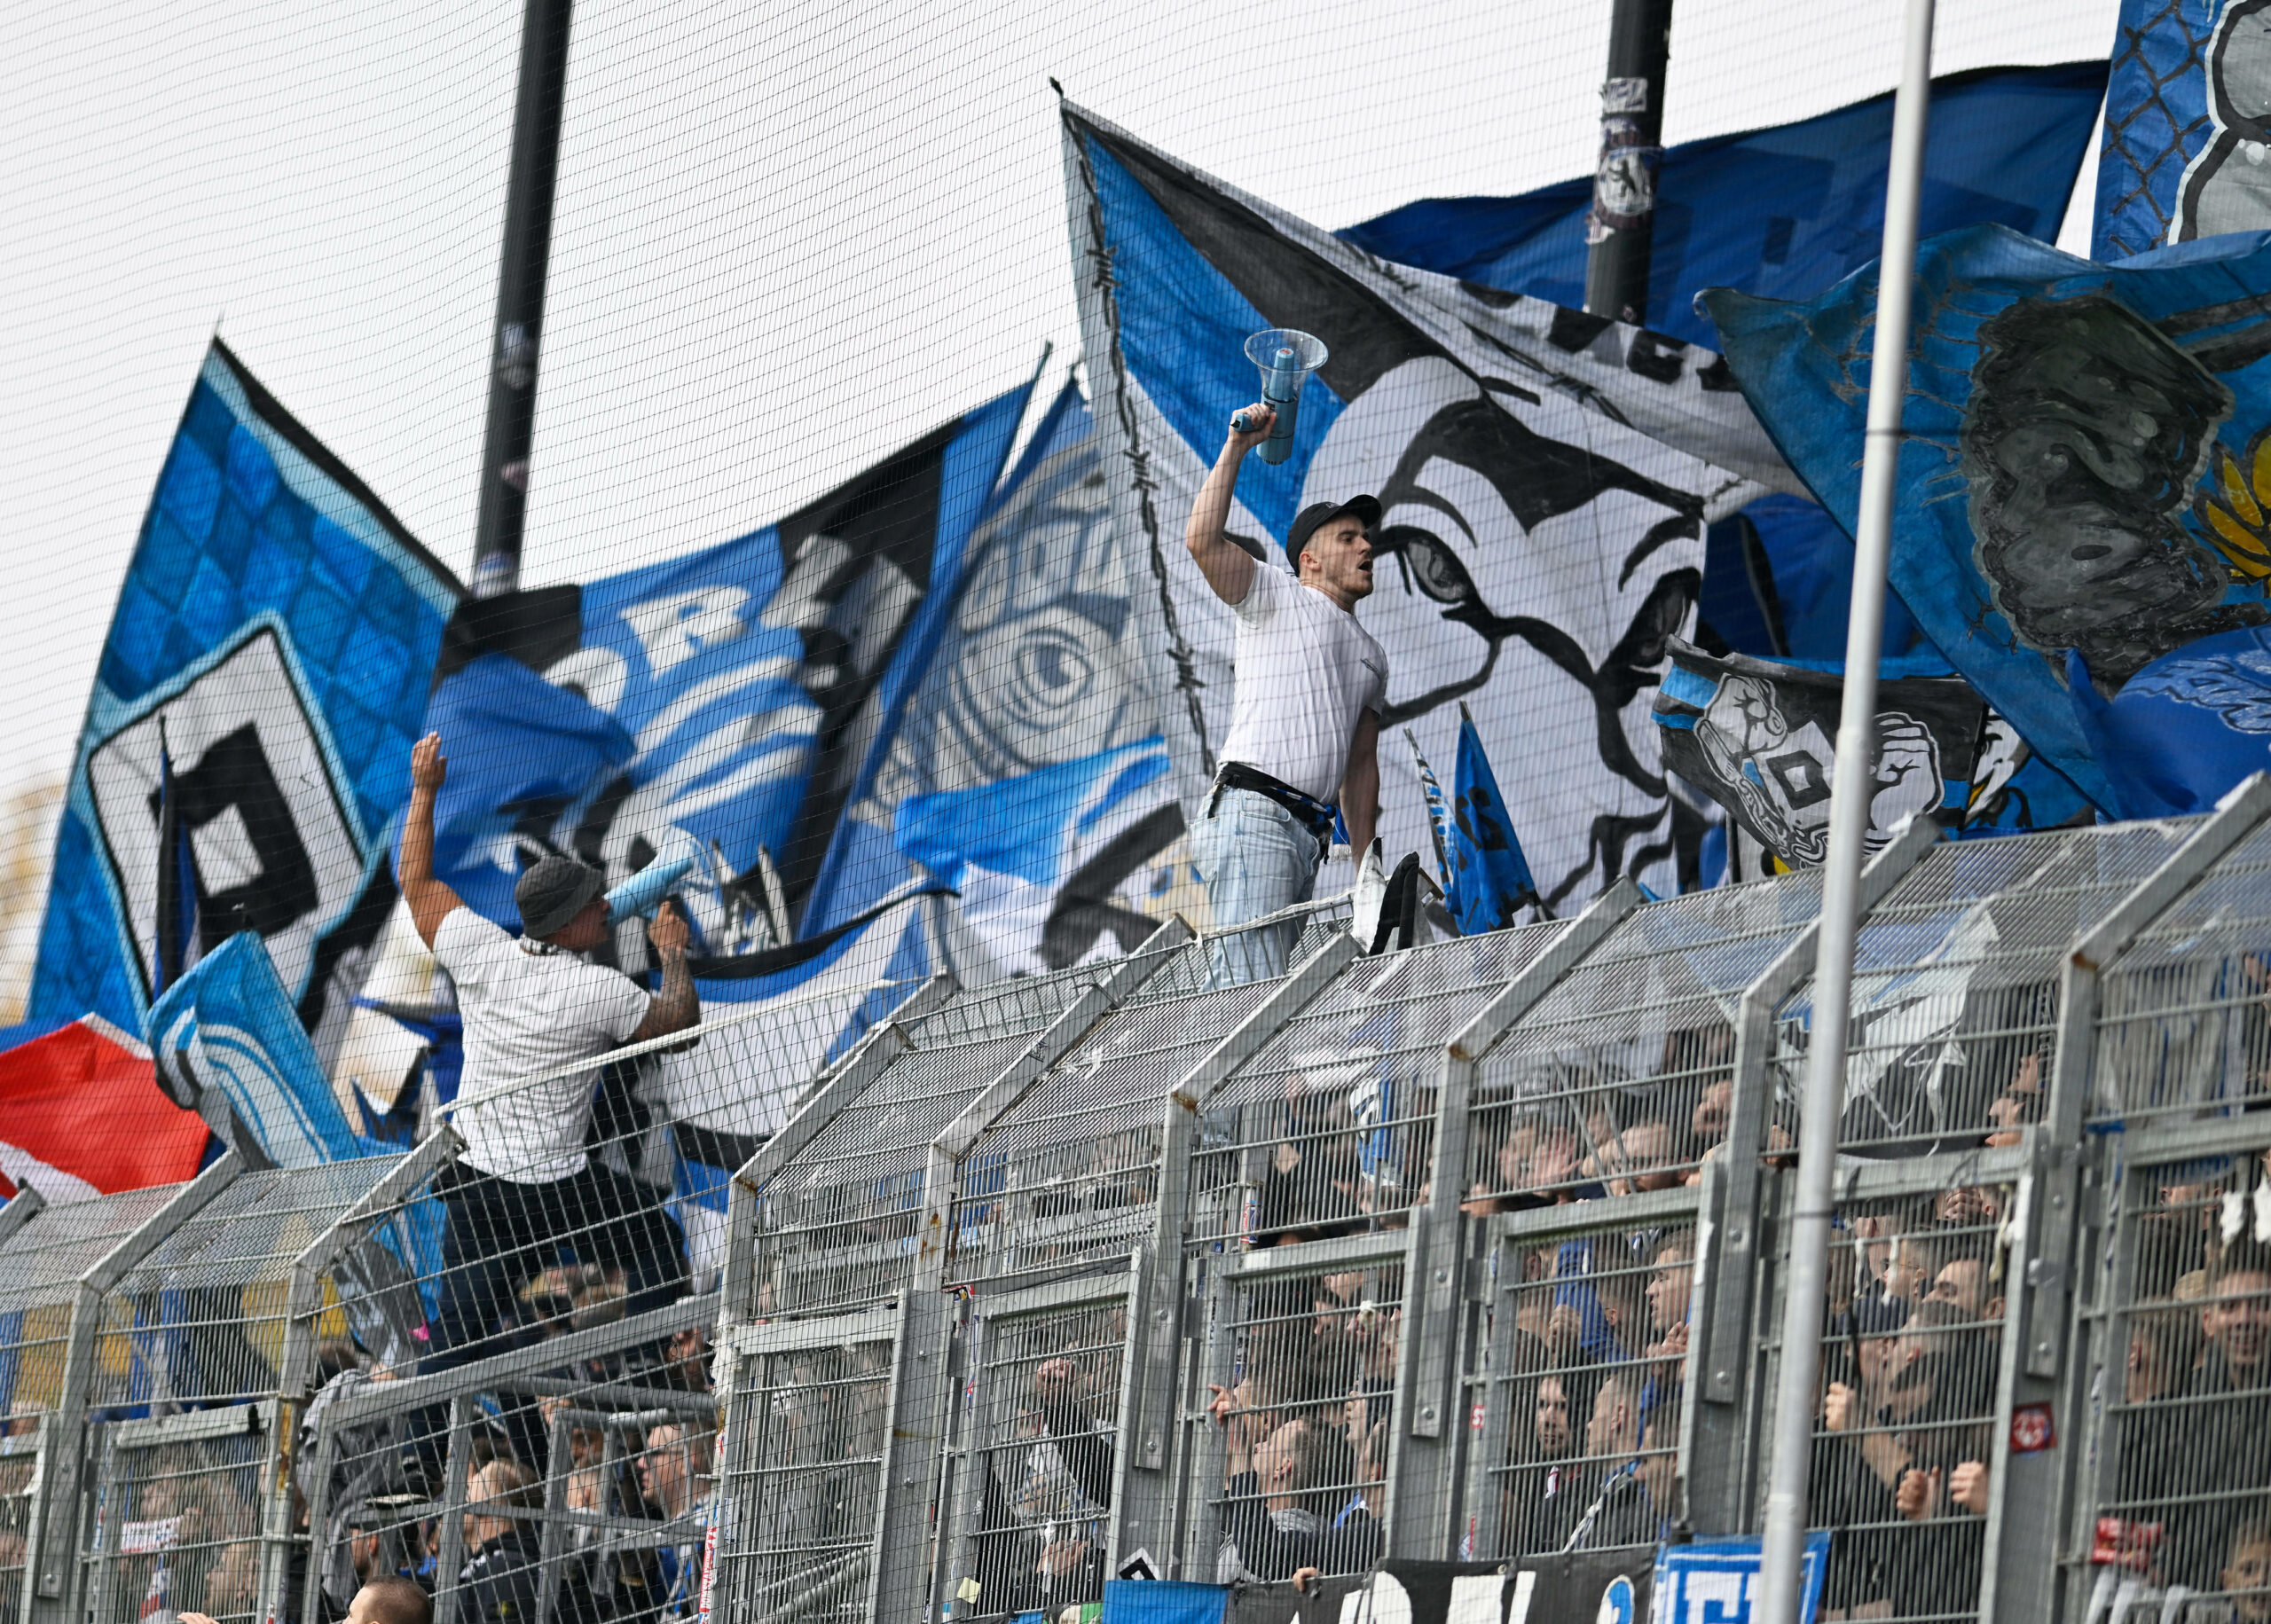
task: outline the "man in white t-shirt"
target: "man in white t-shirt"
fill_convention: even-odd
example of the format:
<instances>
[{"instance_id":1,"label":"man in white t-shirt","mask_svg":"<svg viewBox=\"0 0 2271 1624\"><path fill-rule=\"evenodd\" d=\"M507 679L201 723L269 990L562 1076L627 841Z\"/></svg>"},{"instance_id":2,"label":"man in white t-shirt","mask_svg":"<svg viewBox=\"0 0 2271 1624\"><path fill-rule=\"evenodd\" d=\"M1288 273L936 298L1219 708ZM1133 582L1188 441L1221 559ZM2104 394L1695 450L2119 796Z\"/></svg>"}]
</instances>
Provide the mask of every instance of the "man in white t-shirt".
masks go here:
<instances>
[{"instance_id":1,"label":"man in white t-shirt","mask_svg":"<svg viewBox=\"0 0 2271 1624\"><path fill-rule=\"evenodd\" d=\"M433 875L434 807L448 766L432 734L413 747L411 794L397 876L417 930L456 985L466 1055L454 1122L467 1146L445 1181L441 1304L422 1372L451 1369L502 1347L485 1346L524 1282L572 1251L578 1262L623 1271L631 1313L659 1306L682 1292L686 1267L679 1236L653 1193L586 1156L585 1146L603 1057L619 1047L691 1029L701 1016L687 961L688 923L665 902L648 931L662 971L660 990L651 995L625 974L582 959L610 937L602 875L570 857L548 857L523 873L515 890L524 929L517 938L475 913ZM586 1060L591 1065L522 1088L512 1085Z\"/></svg>"},{"instance_id":2,"label":"man in white t-shirt","mask_svg":"<svg viewBox=\"0 0 2271 1624\"><path fill-rule=\"evenodd\" d=\"M1194 504L1185 544L1212 589L1238 615L1231 720L1213 789L1191 836L1192 859L1206 885L1215 929L1237 925L1310 899L1317 870L1332 844L1336 808L1359 858L1371 845L1379 810L1377 743L1388 677L1386 652L1356 619L1355 606L1373 588L1371 532L1382 513L1371 495L1308 506L1297 515L1285 540L1292 576L1230 541L1224 530L1241 462L1269 435L1274 414L1259 404L1246 410L1248 431L1233 429ZM1282 974L1299 922L1237 938L1218 948L1215 978L1235 982Z\"/></svg>"}]
</instances>

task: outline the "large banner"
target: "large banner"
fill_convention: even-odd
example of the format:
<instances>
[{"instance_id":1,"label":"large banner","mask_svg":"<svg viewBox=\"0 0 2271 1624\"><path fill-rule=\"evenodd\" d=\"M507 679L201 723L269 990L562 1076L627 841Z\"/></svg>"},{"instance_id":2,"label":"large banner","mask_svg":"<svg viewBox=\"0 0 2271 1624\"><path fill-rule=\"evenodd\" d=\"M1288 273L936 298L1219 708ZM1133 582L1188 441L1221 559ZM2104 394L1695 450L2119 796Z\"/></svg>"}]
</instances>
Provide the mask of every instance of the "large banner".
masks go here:
<instances>
[{"instance_id":1,"label":"large banner","mask_svg":"<svg viewBox=\"0 0 2271 1624\"><path fill-rule=\"evenodd\" d=\"M1067 180L1082 318L1117 526L1143 591L1137 631L1153 647L1159 716L1187 811L1213 777L1229 718L1234 616L1206 588L1181 542L1185 517L1234 410L1255 397L1259 381L1241 347L1256 329L1291 326L1323 338L1332 357L1307 388L1292 458L1277 467L1248 460L1230 525L1272 568L1285 568L1280 541L1304 503L1371 490L1383 503L1377 590L1359 615L1390 658L1387 727L1412 727L1426 757L1450 760L1462 699L1509 788L1511 813L1548 903L1576 903L1627 873L1664 892L1677 888L1676 846L1701 840L1700 817L1677 826L1646 707L1670 637L1689 628L1709 522L1772 488L1800 489L1738 397L1718 357L1671 338L1381 262L1068 106L1065 117ZM1390 856L1430 847L1422 796L1404 751L1383 752L1384 836Z\"/></svg>"},{"instance_id":2,"label":"large banner","mask_svg":"<svg viewBox=\"0 0 2271 1624\"><path fill-rule=\"evenodd\" d=\"M957 897L942 907L952 926L942 942L953 969L969 985L1011 971L1040 972L1134 949L1167 913L1192 906L1187 865L1174 862L1183 828L1140 637L1141 559L1115 531L1090 412L1069 382L1051 408L993 514L972 538L964 584L947 636L898 730L871 799L851 815L890 827L897 851ZM885 870L867 883L898 881Z\"/></svg>"},{"instance_id":3,"label":"large banner","mask_svg":"<svg viewBox=\"0 0 2271 1624\"><path fill-rule=\"evenodd\" d=\"M523 867L552 851L575 854L621 882L681 832L694 837L704 864L684 894L701 960L766 951L837 926L880 901L892 886L873 883L874 851L843 815L870 795L900 718L945 635L965 569L970 533L986 513L1026 401L1020 388L933 431L785 520L717 546L582 585L546 588L470 604L453 629L433 713L453 768L437 809L437 871L476 909L516 930L512 889ZM629 968L644 964L641 927L625 924L617 946ZM903 882L908 866L892 852L886 866Z\"/></svg>"},{"instance_id":4,"label":"large banner","mask_svg":"<svg viewBox=\"0 0 2271 1624\"><path fill-rule=\"evenodd\" d=\"M28 1014L32 1023L62 1024L92 1012L126 1032L141 1033L149 1004L159 922L162 763L171 761L176 815L190 832L200 945L209 950L245 929L261 936L284 992L311 1030L343 1026L365 955L395 899L385 836L407 790L407 752L423 718L434 663L460 591L449 571L216 341L203 365L143 524L98 670L61 823Z\"/></svg>"},{"instance_id":5,"label":"large banner","mask_svg":"<svg viewBox=\"0 0 2271 1624\"><path fill-rule=\"evenodd\" d=\"M1789 867L1817 866L1827 857L1831 795L1842 765L1835 754L1843 695L1843 674L1735 655L1719 658L1675 640L1672 663L1654 703L1667 765L1719 804L1732 820ZM1970 807L1975 764L1985 733L1986 708L1968 683L1957 678L1911 678L1881 681L1872 751L1862 766L1872 786L1866 850L1874 853L1913 816L1963 818Z\"/></svg>"},{"instance_id":6,"label":"large banner","mask_svg":"<svg viewBox=\"0 0 2271 1624\"><path fill-rule=\"evenodd\" d=\"M2042 757L2109 813L2122 814L2122 759L2100 757L2081 681L2109 699L2134 681L2167 679L2164 657L2213 637L2271 624L2271 481L2256 484L2258 459L2271 442L2271 326L2256 291L2271 285L2271 247L2259 233L2196 246L2181 262L2130 270L2081 261L1998 227L1981 227L1934 239L1921 248L1890 578L1935 645ZM1705 295L1744 391L1804 478L1849 528L1856 519L1877 279L1865 271L1806 303L1778 303L1722 291ZM2232 698L2256 679L2236 664L2209 685L2170 685L2165 702L2196 705L2244 733L2253 712Z\"/></svg>"}]
</instances>

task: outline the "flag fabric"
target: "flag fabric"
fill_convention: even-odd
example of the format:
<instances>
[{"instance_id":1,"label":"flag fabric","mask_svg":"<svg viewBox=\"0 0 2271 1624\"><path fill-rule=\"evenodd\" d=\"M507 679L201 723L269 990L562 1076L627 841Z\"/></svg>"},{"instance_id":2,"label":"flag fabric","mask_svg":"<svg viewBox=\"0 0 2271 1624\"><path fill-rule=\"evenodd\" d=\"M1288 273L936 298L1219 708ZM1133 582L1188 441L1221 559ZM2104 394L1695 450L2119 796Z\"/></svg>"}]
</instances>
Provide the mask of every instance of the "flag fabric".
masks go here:
<instances>
[{"instance_id":1,"label":"flag fabric","mask_svg":"<svg viewBox=\"0 0 2271 1624\"><path fill-rule=\"evenodd\" d=\"M448 570L216 341L204 361L157 483L106 641L67 790L28 1012L33 1021L67 1022L91 1011L122 1031L140 1032L154 990L161 895L174 887L173 921L186 920L191 892L161 852L162 779L194 857L196 945L209 949L246 928L263 937L286 993L310 1028L344 1022L364 953L395 900L384 837L407 792L407 752L422 718L436 654L460 591Z\"/></svg>"},{"instance_id":2,"label":"flag fabric","mask_svg":"<svg viewBox=\"0 0 2271 1624\"><path fill-rule=\"evenodd\" d=\"M2262 582L2271 571L2271 525L2250 481L2271 426L2271 327L2257 292L2271 283L2271 234L2242 235L2173 249L2146 265L2101 266L1990 225L1937 238L1922 247L1890 578L1933 643L2046 761L2109 813L2120 806L2068 694L2068 650L2077 650L2098 690L2110 697L2154 662L2202 639L2271 622ZM1856 513L1877 283L1872 271L1803 304L1780 304L1721 291L1704 295L1745 393L1818 495L1850 527Z\"/></svg>"},{"instance_id":3,"label":"flag fabric","mask_svg":"<svg viewBox=\"0 0 2271 1624\"><path fill-rule=\"evenodd\" d=\"M1086 349L1095 373L1103 467L1141 599L1136 628L1159 675L1159 715L1186 812L1211 781L1228 721L1234 615L1210 593L1180 543L1184 515L1222 441L1230 412L1255 396L1259 382L1241 348L1253 331L1280 325L1317 335L1332 355L1306 388L1293 454L1284 465L1246 464L1229 526L1273 568L1293 514L1306 502L1373 490L1383 502L1377 590L1359 613L1390 659L1387 725L1412 726L1430 751L1450 747L1454 701L1472 700L1482 737L1503 760L1521 762L1513 805L1549 901L1581 900L1628 871L1674 885L1676 839L1700 842L1701 828L1678 828L1652 741L1636 713L1661 669L1662 638L1690 624L1708 522L1772 489L1801 489L1729 390L1719 358L1675 340L1529 299L1387 264L1068 106L1064 114L1067 177ZM1426 843L1422 798L1390 762L1382 836L1392 852Z\"/></svg>"},{"instance_id":4,"label":"flag fabric","mask_svg":"<svg viewBox=\"0 0 2271 1624\"><path fill-rule=\"evenodd\" d=\"M1452 876L1448 848L1450 836L1450 812L1440 783L1422 753L1417 736L1407 727L1403 734L1411 749L1427 815L1428 832L1431 836L1438 875L1447 890Z\"/></svg>"},{"instance_id":5,"label":"flag fabric","mask_svg":"<svg viewBox=\"0 0 2271 1624\"><path fill-rule=\"evenodd\" d=\"M958 893L939 905L950 967L968 984L1017 971L1043 971L1134 949L1167 913L1190 907L1188 865L1175 862L1183 828L1143 639L1136 563L1114 527L1090 412L1069 381L1050 406L990 514L972 537L959 599L929 671L895 731L870 796L849 813L855 823L889 828L900 867L877 866L851 900L872 905L882 886L916 873Z\"/></svg>"},{"instance_id":6,"label":"flag fabric","mask_svg":"<svg viewBox=\"0 0 2271 1624\"><path fill-rule=\"evenodd\" d=\"M1789 867L1814 866L1826 857L1843 682L1843 672L1733 655L1717 659L1684 642L1673 642L1671 666L1654 705L1667 765L1720 804L1747 832ZM1907 678L1881 672L1875 738L1867 770L1874 788L1865 847L1878 851L1911 815L1961 819L1970 802L1974 761L1985 722L1985 705L1961 678Z\"/></svg>"},{"instance_id":7,"label":"flag fabric","mask_svg":"<svg viewBox=\"0 0 2271 1624\"><path fill-rule=\"evenodd\" d=\"M155 946L152 975L152 992L161 993L185 973L200 955L197 903L199 882L194 848L188 826L182 817L178 788L161 717L160 731L160 774L158 821Z\"/></svg>"},{"instance_id":8,"label":"flag fabric","mask_svg":"<svg viewBox=\"0 0 2271 1624\"><path fill-rule=\"evenodd\" d=\"M177 1104L198 1113L253 1164L299 1168L350 1158L387 1148L364 1145L342 1112L257 932L245 930L229 938L158 999L150 1014L150 1046L160 1080Z\"/></svg>"},{"instance_id":9,"label":"flag fabric","mask_svg":"<svg viewBox=\"0 0 2271 1624\"><path fill-rule=\"evenodd\" d=\"M0 1195L10 1196L28 1181L50 1202L66 1202L187 1180L195 1175L208 1142L208 1126L196 1113L177 1105L158 1085L149 1048L98 1016L90 1016L0 1053Z\"/></svg>"},{"instance_id":10,"label":"flag fabric","mask_svg":"<svg viewBox=\"0 0 2271 1624\"><path fill-rule=\"evenodd\" d=\"M1811 296L1875 257L1882 239L1894 98L1889 92L1803 121L1666 147L1659 171L1645 320L1654 330L1710 349L1719 341L1693 300L1703 287L1727 286L1776 299ZM1919 216L1921 237L1991 220L2045 240L2057 234L2106 89L2107 64L2100 59L2047 67L1994 67L1934 80ZM1590 174L1510 198L1422 199L1340 231L1341 238L1383 259L1570 306L1583 305L1587 252L1584 221L1595 181Z\"/></svg>"},{"instance_id":11,"label":"flag fabric","mask_svg":"<svg viewBox=\"0 0 2271 1624\"><path fill-rule=\"evenodd\" d=\"M2141 819L2186 815L2212 809L2223 795L2255 772L2271 769L2271 629L2251 625L2194 642L2145 666L2110 699L2101 696L2075 655L2068 683L2078 722L2110 778L2120 817Z\"/></svg>"},{"instance_id":12,"label":"flag fabric","mask_svg":"<svg viewBox=\"0 0 2271 1624\"><path fill-rule=\"evenodd\" d=\"M1536 883L1474 722L1461 705L1448 840L1450 873L1445 906L1462 935L1472 935L1513 924L1521 909L1540 904Z\"/></svg>"},{"instance_id":13,"label":"flag fabric","mask_svg":"<svg viewBox=\"0 0 2271 1624\"><path fill-rule=\"evenodd\" d=\"M963 573L970 531L983 515L1022 414L1027 391L1018 388L923 436L788 518L719 545L584 584L546 588L468 604L453 627L435 699L446 754L475 763L463 795L452 796L437 831L437 874L511 929L519 923L509 896L521 868L551 852L576 854L619 883L682 829L712 859L712 873L682 897L703 957L774 947L758 853L775 865L790 912L812 930L832 925L865 873L838 824L871 786L893 723L938 643ZM644 962L639 926L625 922L617 943L631 966Z\"/></svg>"},{"instance_id":14,"label":"flag fabric","mask_svg":"<svg viewBox=\"0 0 2271 1624\"><path fill-rule=\"evenodd\" d=\"M2260 168L2264 130L2256 119L2266 52L2259 6L2235 0L2122 0L2111 55L2098 172L2092 253L2096 261L2116 263L2160 247L2221 233L2271 228L2271 184Z\"/></svg>"}]
</instances>

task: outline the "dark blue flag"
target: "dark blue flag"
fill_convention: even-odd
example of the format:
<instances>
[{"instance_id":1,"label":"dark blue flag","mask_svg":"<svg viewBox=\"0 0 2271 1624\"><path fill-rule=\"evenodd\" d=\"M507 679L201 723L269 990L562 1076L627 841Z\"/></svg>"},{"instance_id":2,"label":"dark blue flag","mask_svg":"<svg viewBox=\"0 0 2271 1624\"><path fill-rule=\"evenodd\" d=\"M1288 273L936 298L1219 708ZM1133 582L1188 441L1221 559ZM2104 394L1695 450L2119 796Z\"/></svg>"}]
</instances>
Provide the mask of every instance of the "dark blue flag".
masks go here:
<instances>
[{"instance_id":1,"label":"dark blue flag","mask_svg":"<svg viewBox=\"0 0 2271 1624\"><path fill-rule=\"evenodd\" d=\"M1768 298L1811 297L1876 256L1882 238L1893 99L1888 93L1795 123L1672 145L1663 154L1651 251L1646 325L1665 334L1716 349L1718 340L1693 302L1701 288L1727 286ZM1999 68L1943 77L1933 83L1920 235L1992 221L2047 240L2058 231L2107 82L2104 60L2045 67ZM1583 305L1587 253L1584 217L1592 200L1591 175L1509 198L1429 199L1405 205L1339 234L1380 258L1575 307Z\"/></svg>"},{"instance_id":2,"label":"dark blue flag","mask_svg":"<svg viewBox=\"0 0 2271 1624\"><path fill-rule=\"evenodd\" d=\"M1512 925L1521 908L1543 905L1474 723L1462 704L1454 780L1449 850L1451 875L1445 905L1463 936Z\"/></svg>"}]
</instances>

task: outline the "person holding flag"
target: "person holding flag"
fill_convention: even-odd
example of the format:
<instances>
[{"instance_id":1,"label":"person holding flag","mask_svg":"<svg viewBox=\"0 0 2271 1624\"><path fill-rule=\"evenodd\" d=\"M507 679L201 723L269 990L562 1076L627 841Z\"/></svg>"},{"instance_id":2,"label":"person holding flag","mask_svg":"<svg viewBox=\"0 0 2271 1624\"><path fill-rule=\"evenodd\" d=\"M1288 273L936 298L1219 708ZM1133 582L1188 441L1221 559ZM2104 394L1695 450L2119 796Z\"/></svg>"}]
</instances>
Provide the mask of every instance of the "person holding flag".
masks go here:
<instances>
[{"instance_id":1,"label":"person holding flag","mask_svg":"<svg viewBox=\"0 0 2271 1624\"><path fill-rule=\"evenodd\" d=\"M1382 517L1379 502L1371 494L1307 506L1295 517L1285 541L1293 575L1264 564L1230 538L1224 530L1240 466L1247 453L1269 439L1275 413L1260 403L1244 412L1245 431L1233 428L1193 504L1185 544L1211 589L1237 616L1231 723L1204 813L1191 834L1192 859L1207 889L1214 926L1218 930L1266 917L1310 898L1339 819L1359 857L1371 846L1379 816L1378 734L1386 702L1389 665L1381 645L1356 620L1355 605L1373 591L1371 530ZM1244 936L1219 951L1217 980L1241 981L1282 975L1298 922Z\"/></svg>"}]
</instances>

